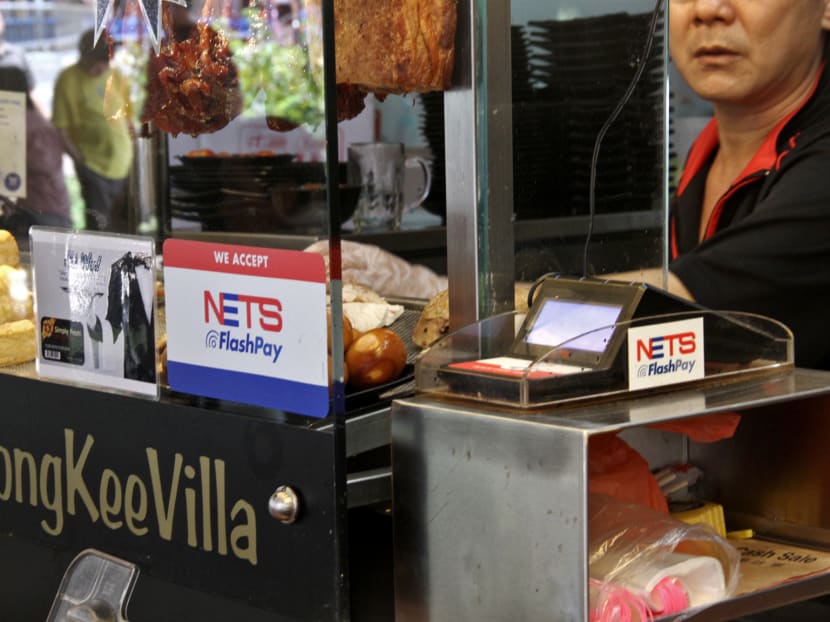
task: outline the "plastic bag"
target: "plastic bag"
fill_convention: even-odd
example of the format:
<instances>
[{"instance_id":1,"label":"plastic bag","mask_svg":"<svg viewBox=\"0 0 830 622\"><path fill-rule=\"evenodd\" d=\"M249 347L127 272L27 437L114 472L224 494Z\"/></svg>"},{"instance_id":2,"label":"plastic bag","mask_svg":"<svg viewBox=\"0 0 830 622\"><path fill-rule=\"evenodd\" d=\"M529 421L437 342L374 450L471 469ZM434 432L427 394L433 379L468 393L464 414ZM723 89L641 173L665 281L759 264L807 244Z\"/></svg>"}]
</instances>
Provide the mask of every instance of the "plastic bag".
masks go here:
<instances>
[{"instance_id":1,"label":"plastic bag","mask_svg":"<svg viewBox=\"0 0 830 622\"><path fill-rule=\"evenodd\" d=\"M446 277L440 276L425 266L414 264L376 246L348 241L341 241L342 281L356 283L370 288L384 297L401 297L429 299L448 287ZM329 256L329 244L327 240L321 240L307 247L305 251L323 254L328 270Z\"/></svg>"},{"instance_id":2,"label":"plastic bag","mask_svg":"<svg viewBox=\"0 0 830 622\"><path fill-rule=\"evenodd\" d=\"M650 507L664 513L669 513L664 493L645 459L635 450L614 434L603 434L589 437L589 492L608 495L617 499ZM648 425L649 428L686 435L694 442L714 442L732 437L740 422L740 414L726 412Z\"/></svg>"},{"instance_id":3,"label":"plastic bag","mask_svg":"<svg viewBox=\"0 0 830 622\"><path fill-rule=\"evenodd\" d=\"M588 556L591 579L617 586L645 600L654 614L664 615L709 604L731 596L736 590L740 572L740 555L732 545L706 525L684 523L647 507L623 502L608 496L592 494L589 499L589 537Z\"/></svg>"},{"instance_id":4,"label":"plastic bag","mask_svg":"<svg viewBox=\"0 0 830 622\"><path fill-rule=\"evenodd\" d=\"M669 421L649 425L648 427L668 432L672 432L687 435L691 441L704 443L713 442L733 437L742 416L733 412L726 412Z\"/></svg>"}]
</instances>

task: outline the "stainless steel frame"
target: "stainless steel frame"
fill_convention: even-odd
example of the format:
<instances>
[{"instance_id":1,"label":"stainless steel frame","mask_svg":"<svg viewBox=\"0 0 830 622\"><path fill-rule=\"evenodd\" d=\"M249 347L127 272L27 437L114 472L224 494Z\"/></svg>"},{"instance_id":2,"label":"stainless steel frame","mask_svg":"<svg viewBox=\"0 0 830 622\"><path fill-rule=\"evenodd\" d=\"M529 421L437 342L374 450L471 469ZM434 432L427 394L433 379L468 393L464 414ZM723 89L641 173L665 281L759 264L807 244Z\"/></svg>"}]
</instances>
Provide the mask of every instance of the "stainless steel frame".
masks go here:
<instances>
[{"instance_id":1,"label":"stainless steel frame","mask_svg":"<svg viewBox=\"0 0 830 622\"><path fill-rule=\"evenodd\" d=\"M727 411L741 411L744 420L734 440L710 445L690 444L693 460L705 468L713 501L759 519L754 525L772 535L800 534L826 543L830 532L830 511L816 512L809 492L830 488L830 472L812 466L828 463L820 441L811 442L808 456L798 453L810 437L825 429L830 401L830 373L799 370L724 385L681 390L623 401L527 412L419 397L396 402L392 409L392 436L394 492L396 621L462 620L587 621L588 441L595 434L643 431L650 424ZM692 619L725 620L830 591L830 574L801 583L727 601L696 614ZM803 425L800 442L785 442L787 451L775 453L783 430ZM778 516L787 522L777 530L769 526ZM763 480L751 471L764 462ZM687 448L675 446L680 460Z\"/></svg>"},{"instance_id":2,"label":"stainless steel frame","mask_svg":"<svg viewBox=\"0 0 830 622\"><path fill-rule=\"evenodd\" d=\"M510 63L510 3L502 0L467 0L459 3L456 49L455 86L445 93L445 136L448 276L452 286L450 293L451 328L458 328L500 311L513 309L514 253L512 218L512 135Z\"/></svg>"}]
</instances>

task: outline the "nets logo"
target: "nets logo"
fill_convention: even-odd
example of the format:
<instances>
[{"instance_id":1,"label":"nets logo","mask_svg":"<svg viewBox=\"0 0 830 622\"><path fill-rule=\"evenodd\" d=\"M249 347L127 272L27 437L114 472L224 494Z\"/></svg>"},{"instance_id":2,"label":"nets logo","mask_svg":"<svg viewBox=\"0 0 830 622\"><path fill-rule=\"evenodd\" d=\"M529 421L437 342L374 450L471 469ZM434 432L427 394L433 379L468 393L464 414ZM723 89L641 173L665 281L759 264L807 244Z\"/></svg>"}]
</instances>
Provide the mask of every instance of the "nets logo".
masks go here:
<instances>
[{"instance_id":1,"label":"nets logo","mask_svg":"<svg viewBox=\"0 0 830 622\"><path fill-rule=\"evenodd\" d=\"M667 356L684 355L689 355L695 353L697 349L696 336L694 332L689 331L675 334L653 337L646 340L638 339L636 345L636 353L637 361L641 363L644 355L647 360L661 359Z\"/></svg>"},{"instance_id":2,"label":"nets logo","mask_svg":"<svg viewBox=\"0 0 830 622\"><path fill-rule=\"evenodd\" d=\"M275 298L222 292L218 293L218 299L205 289L204 294L204 322L209 323L212 315L222 326L242 329L238 331L225 330L219 331L210 329L205 338L205 348L213 349L245 355L252 355L262 357L276 364L283 349L282 345L259 334L248 332L252 329L266 331L270 333L279 333L283 327L281 302Z\"/></svg>"},{"instance_id":3,"label":"nets logo","mask_svg":"<svg viewBox=\"0 0 830 622\"><path fill-rule=\"evenodd\" d=\"M210 323L211 312L216 321L223 326L240 327L240 323L247 329L256 328L270 332L279 332L283 329L282 310L282 305L279 299L266 297L223 292L218 292L218 299L210 292L205 289L203 298L204 318L204 323Z\"/></svg>"},{"instance_id":4,"label":"nets logo","mask_svg":"<svg viewBox=\"0 0 830 622\"><path fill-rule=\"evenodd\" d=\"M685 360L680 357L693 355L697 350L696 333L690 331L640 339L636 343L636 359L639 364L645 359L652 362L640 366L637 371L638 376L642 378L656 375L669 374L680 372L691 374L696 364L696 360Z\"/></svg>"}]
</instances>

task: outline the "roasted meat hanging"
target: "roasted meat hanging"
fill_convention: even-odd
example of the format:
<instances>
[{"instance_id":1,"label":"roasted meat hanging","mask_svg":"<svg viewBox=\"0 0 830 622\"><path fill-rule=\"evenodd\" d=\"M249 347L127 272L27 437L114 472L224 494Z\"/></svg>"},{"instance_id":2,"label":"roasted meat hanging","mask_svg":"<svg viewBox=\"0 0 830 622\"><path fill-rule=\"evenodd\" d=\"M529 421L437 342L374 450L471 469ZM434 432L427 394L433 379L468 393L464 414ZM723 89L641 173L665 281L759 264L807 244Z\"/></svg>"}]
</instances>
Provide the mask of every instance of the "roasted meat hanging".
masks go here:
<instances>
[{"instance_id":1,"label":"roasted meat hanging","mask_svg":"<svg viewBox=\"0 0 830 622\"><path fill-rule=\"evenodd\" d=\"M180 133L196 135L214 132L224 127L240 112L242 99L239 89L237 70L233 63L226 37L204 21L198 21L182 35L169 38L162 43L158 55L152 54L148 64L147 95L142 120L174 136ZM167 32L181 32L182 27L169 28Z\"/></svg>"}]
</instances>

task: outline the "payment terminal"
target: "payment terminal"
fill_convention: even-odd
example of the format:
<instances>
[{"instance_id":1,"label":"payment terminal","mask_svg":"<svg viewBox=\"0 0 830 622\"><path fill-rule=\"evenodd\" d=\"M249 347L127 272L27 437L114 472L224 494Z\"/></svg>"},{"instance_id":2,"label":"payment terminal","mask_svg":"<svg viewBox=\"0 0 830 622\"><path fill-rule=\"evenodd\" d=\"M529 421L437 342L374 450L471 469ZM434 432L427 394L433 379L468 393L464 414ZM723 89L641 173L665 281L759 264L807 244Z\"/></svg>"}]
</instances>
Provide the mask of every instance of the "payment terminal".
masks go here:
<instances>
[{"instance_id":1,"label":"payment terminal","mask_svg":"<svg viewBox=\"0 0 830 622\"><path fill-rule=\"evenodd\" d=\"M626 356L623 350L631 320L651 315L694 310L702 307L642 284L600 280L553 277L544 280L536 288L532 304L509 349L496 355L449 363L438 374L452 392L498 396L501 387L525 380L529 401L542 401L602 391L606 388L624 383L626 376Z\"/></svg>"}]
</instances>

